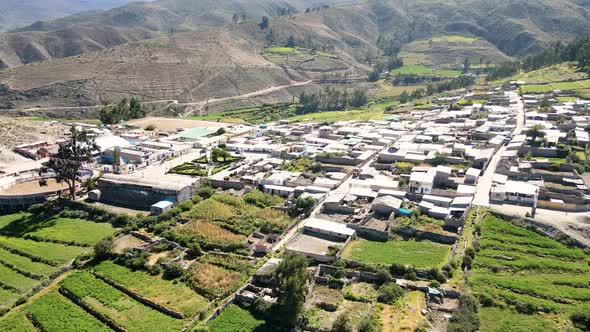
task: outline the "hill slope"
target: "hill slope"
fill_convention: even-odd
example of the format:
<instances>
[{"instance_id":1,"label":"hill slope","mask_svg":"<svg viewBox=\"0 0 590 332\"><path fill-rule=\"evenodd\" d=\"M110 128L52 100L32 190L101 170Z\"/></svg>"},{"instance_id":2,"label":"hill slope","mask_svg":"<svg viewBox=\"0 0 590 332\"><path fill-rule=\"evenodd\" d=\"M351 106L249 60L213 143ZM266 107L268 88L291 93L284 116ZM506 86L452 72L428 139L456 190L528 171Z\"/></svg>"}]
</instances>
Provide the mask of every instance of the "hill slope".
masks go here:
<instances>
[{"instance_id":1,"label":"hill slope","mask_svg":"<svg viewBox=\"0 0 590 332\"><path fill-rule=\"evenodd\" d=\"M107 9L118 7L130 1L128 0L53 0L49 1L45 0L3 0L0 4L0 31L4 31L18 28L32 23L36 21L52 19L74 14L83 11Z\"/></svg>"}]
</instances>

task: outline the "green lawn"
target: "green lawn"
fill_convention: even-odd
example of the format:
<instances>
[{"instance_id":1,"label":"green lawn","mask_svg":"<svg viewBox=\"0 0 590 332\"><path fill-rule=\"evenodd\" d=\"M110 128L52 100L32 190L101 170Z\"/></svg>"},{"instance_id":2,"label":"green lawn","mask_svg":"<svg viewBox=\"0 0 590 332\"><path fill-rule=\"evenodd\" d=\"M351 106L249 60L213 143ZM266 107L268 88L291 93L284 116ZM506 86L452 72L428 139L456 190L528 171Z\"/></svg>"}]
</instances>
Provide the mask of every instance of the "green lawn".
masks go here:
<instances>
[{"instance_id":1,"label":"green lawn","mask_svg":"<svg viewBox=\"0 0 590 332\"><path fill-rule=\"evenodd\" d=\"M4 228L6 226L17 220L27 218L30 214L23 212L19 213L17 213L0 216L0 230Z\"/></svg>"},{"instance_id":2,"label":"green lawn","mask_svg":"<svg viewBox=\"0 0 590 332\"><path fill-rule=\"evenodd\" d=\"M386 242L382 242L362 240L357 240L350 243L346 248L343 254L343 258L372 264L380 264L389 265L395 263L410 266L414 266L420 269L434 268L445 264L450 254L450 246L427 241L414 241L392 240Z\"/></svg>"},{"instance_id":3,"label":"green lawn","mask_svg":"<svg viewBox=\"0 0 590 332\"><path fill-rule=\"evenodd\" d=\"M76 246L72 246L55 243L43 242L39 242L31 240L13 237L0 236L0 247L7 249L8 248L16 250L20 253L25 253L29 255L40 259L45 262L48 261L56 265L66 263L78 256L91 250L90 248Z\"/></svg>"},{"instance_id":4,"label":"green lawn","mask_svg":"<svg viewBox=\"0 0 590 332\"><path fill-rule=\"evenodd\" d=\"M52 292L45 295L34 301L26 309L34 320L38 322L43 331L52 332L85 332L83 331L92 332L111 331L111 329L68 299L56 292Z\"/></svg>"},{"instance_id":5,"label":"green lawn","mask_svg":"<svg viewBox=\"0 0 590 332\"><path fill-rule=\"evenodd\" d=\"M62 286L73 294L90 307L113 320L117 325L129 331L178 331L182 329L183 321L171 317L142 304L136 301L127 295L104 282L96 278L88 272L77 272L62 281Z\"/></svg>"},{"instance_id":6,"label":"green lawn","mask_svg":"<svg viewBox=\"0 0 590 332\"><path fill-rule=\"evenodd\" d=\"M94 267L95 271L120 285L157 303L182 314L186 317L194 316L198 312L207 306L207 300L203 297L196 293L185 284L163 279L158 276L152 276L143 271L134 271L110 261L105 261Z\"/></svg>"},{"instance_id":7,"label":"green lawn","mask_svg":"<svg viewBox=\"0 0 590 332\"><path fill-rule=\"evenodd\" d=\"M14 303L16 302L16 301L21 295L19 294L14 290L5 289L0 287L0 308L4 307L4 306L8 307ZM0 329L1 332L3 330L1 329Z\"/></svg>"},{"instance_id":8,"label":"green lawn","mask_svg":"<svg viewBox=\"0 0 590 332\"><path fill-rule=\"evenodd\" d=\"M480 311L483 331L501 331L509 325L516 331L538 331L561 330L556 322L568 324L569 316L572 312L579 310L590 310L590 265L590 255L582 249L569 246L488 214L483 221L481 231L482 235L479 241L480 249L476 252L476 256L468 282L471 292L481 298L486 297L493 301ZM522 308L530 308L535 312L543 311L551 313L531 316L522 314ZM521 313L517 312L520 307Z\"/></svg>"},{"instance_id":9,"label":"green lawn","mask_svg":"<svg viewBox=\"0 0 590 332\"><path fill-rule=\"evenodd\" d=\"M255 331L259 332L274 331L272 327L268 326L265 326L265 321L256 318L248 311L236 305L230 305L216 318L209 323L209 332L250 332Z\"/></svg>"}]
</instances>

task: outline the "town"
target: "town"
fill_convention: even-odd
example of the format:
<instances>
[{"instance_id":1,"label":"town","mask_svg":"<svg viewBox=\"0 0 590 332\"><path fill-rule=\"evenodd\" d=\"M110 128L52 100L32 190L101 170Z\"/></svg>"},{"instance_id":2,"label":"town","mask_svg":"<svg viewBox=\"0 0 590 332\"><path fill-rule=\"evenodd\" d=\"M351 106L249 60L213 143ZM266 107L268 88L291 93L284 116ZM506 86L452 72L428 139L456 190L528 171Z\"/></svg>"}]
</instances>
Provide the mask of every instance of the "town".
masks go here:
<instances>
[{"instance_id":1,"label":"town","mask_svg":"<svg viewBox=\"0 0 590 332\"><path fill-rule=\"evenodd\" d=\"M0 172L0 219L0 266L11 278L1 281L0 306L6 311L65 274L69 274L58 291L72 302L48 298L64 308L75 307L80 324L104 324L116 330L187 330L207 326L222 329L254 313L259 318L252 323L262 326L268 306L286 301L274 274L290 267L289 257L307 257L305 273L312 275L308 282L299 279L305 296L302 310L286 313L285 320L308 331L339 331L338 324L348 324L355 331L369 331L375 319L389 320L413 330L424 328L444 329L457 311L465 310L463 271L471 269L483 218L496 218L497 227L508 227L503 218L517 219L553 234L562 234L581 247L588 247L590 240L575 226L587 221L585 209L590 202L587 167L590 119L590 102L557 90L540 93L521 93L527 82L515 81L493 88L471 90L435 98L430 106L376 120L324 123L280 121L258 125L173 118L141 118L114 125L49 122L47 126L59 126L61 133L50 139L14 146L15 160ZM64 149L82 133L93 147L71 183L63 181ZM86 264L91 246L98 257L100 244L108 247L101 262L95 258L89 269L71 273L72 266ZM116 304L98 305L103 292L116 292L128 309L119 310ZM387 316L402 295L404 317ZM77 198L58 210L51 204L69 195ZM38 230L16 225L29 219L46 226ZM478 301L516 301L500 294L496 298L480 297ZM503 261L500 248L486 259ZM35 314L34 302L28 315L36 320L49 319ZM137 311L153 317L149 322L133 314ZM38 249L29 250L36 240Z\"/></svg>"}]
</instances>

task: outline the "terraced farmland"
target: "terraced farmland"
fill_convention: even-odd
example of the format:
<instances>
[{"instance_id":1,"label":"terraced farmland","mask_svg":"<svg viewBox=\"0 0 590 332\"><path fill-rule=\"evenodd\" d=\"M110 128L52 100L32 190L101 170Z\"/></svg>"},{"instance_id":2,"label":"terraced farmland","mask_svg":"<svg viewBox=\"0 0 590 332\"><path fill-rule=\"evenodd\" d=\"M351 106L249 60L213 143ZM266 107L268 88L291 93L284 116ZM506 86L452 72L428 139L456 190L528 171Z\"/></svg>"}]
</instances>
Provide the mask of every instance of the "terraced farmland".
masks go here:
<instances>
[{"instance_id":1,"label":"terraced farmland","mask_svg":"<svg viewBox=\"0 0 590 332\"><path fill-rule=\"evenodd\" d=\"M6 310L13 306L19 299L25 298L41 288L42 283L58 275L65 265L71 262L77 257L91 251L91 246L103 237L113 234L114 230L110 224L102 223L95 223L87 220L63 218L58 216L44 217L36 217L28 213L25 212L0 216L0 309Z\"/></svg>"},{"instance_id":2,"label":"terraced farmland","mask_svg":"<svg viewBox=\"0 0 590 332\"><path fill-rule=\"evenodd\" d=\"M107 317L116 325L128 331L178 331L182 329L185 321L174 318L141 303L89 273L85 271L80 271L73 274L63 281L62 285L64 292L68 293L87 308Z\"/></svg>"},{"instance_id":3,"label":"terraced farmland","mask_svg":"<svg viewBox=\"0 0 590 332\"><path fill-rule=\"evenodd\" d=\"M484 306L481 311L482 331L500 331L502 327L511 326L512 331L535 331L560 330L572 324L569 320L571 314L578 311L590 310L590 285L588 277L590 273L590 256L583 249L572 247L517 226L489 214L483 221L479 249L476 254L473 271L468 279L470 288Z\"/></svg>"},{"instance_id":4,"label":"terraced farmland","mask_svg":"<svg viewBox=\"0 0 590 332\"><path fill-rule=\"evenodd\" d=\"M590 88L590 80L584 80L561 82L555 82L544 84L529 84L521 86L521 93L538 93L538 94L550 92L555 90L570 91L583 91Z\"/></svg>"},{"instance_id":5,"label":"terraced farmland","mask_svg":"<svg viewBox=\"0 0 590 332\"><path fill-rule=\"evenodd\" d=\"M110 261L105 261L94 267L95 273L105 277L126 288L131 291L159 304L180 313L185 317L192 317L207 306L207 300L203 297L196 293L183 283L180 283L162 279L157 276L152 276L143 271L134 271Z\"/></svg>"}]
</instances>

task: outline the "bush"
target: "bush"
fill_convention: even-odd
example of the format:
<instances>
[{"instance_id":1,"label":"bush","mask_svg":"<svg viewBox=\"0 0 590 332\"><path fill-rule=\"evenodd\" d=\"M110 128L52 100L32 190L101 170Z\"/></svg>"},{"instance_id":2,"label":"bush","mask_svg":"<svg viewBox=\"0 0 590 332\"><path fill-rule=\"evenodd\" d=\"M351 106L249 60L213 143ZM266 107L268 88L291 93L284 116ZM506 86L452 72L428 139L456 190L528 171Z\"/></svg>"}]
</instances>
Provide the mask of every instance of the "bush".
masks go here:
<instances>
[{"instance_id":1,"label":"bush","mask_svg":"<svg viewBox=\"0 0 590 332\"><path fill-rule=\"evenodd\" d=\"M172 262L165 267L163 277L166 279L176 279L182 276L184 272L184 270L180 264L176 262Z\"/></svg>"},{"instance_id":2,"label":"bush","mask_svg":"<svg viewBox=\"0 0 590 332\"><path fill-rule=\"evenodd\" d=\"M470 295L466 294L459 297L459 307L458 309L451 318L447 327L447 332L475 332L479 330L479 318L477 314L478 310L478 304L477 299Z\"/></svg>"},{"instance_id":3,"label":"bush","mask_svg":"<svg viewBox=\"0 0 590 332\"><path fill-rule=\"evenodd\" d=\"M110 258L113 253L114 240L112 236L109 236L104 238L94 245L94 254L96 259L100 260L104 260Z\"/></svg>"},{"instance_id":4,"label":"bush","mask_svg":"<svg viewBox=\"0 0 590 332\"><path fill-rule=\"evenodd\" d=\"M516 304L515 308L517 312L524 314L530 315L534 314L537 310L537 307L534 305L530 303L524 303L520 302Z\"/></svg>"},{"instance_id":5,"label":"bush","mask_svg":"<svg viewBox=\"0 0 590 332\"><path fill-rule=\"evenodd\" d=\"M214 195L215 193L215 189L212 187L208 185L204 185L197 190L197 195L203 199L207 199Z\"/></svg>"},{"instance_id":6,"label":"bush","mask_svg":"<svg viewBox=\"0 0 590 332\"><path fill-rule=\"evenodd\" d=\"M575 327L580 329L583 331L590 331L590 312L586 311L579 311L572 314L571 319Z\"/></svg>"},{"instance_id":7,"label":"bush","mask_svg":"<svg viewBox=\"0 0 590 332\"><path fill-rule=\"evenodd\" d=\"M479 302L482 306L487 307L491 307L495 305L495 302L493 297L487 294L483 293L478 295Z\"/></svg>"},{"instance_id":8,"label":"bush","mask_svg":"<svg viewBox=\"0 0 590 332\"><path fill-rule=\"evenodd\" d=\"M466 256L470 256L472 259L475 258L475 250L471 247L469 247L465 249L465 254Z\"/></svg>"},{"instance_id":9,"label":"bush","mask_svg":"<svg viewBox=\"0 0 590 332\"><path fill-rule=\"evenodd\" d=\"M434 280L429 283L429 287L434 288L439 288L441 285L441 283L435 280Z\"/></svg>"},{"instance_id":10,"label":"bush","mask_svg":"<svg viewBox=\"0 0 590 332\"><path fill-rule=\"evenodd\" d=\"M188 247L187 254L193 258L195 258L200 257L203 253L201 247L198 242L192 242L186 247Z\"/></svg>"},{"instance_id":11,"label":"bush","mask_svg":"<svg viewBox=\"0 0 590 332\"><path fill-rule=\"evenodd\" d=\"M446 277L439 269L433 268L429 270L428 269L427 278L429 279L438 281L440 283L445 283L446 281Z\"/></svg>"},{"instance_id":12,"label":"bush","mask_svg":"<svg viewBox=\"0 0 590 332\"><path fill-rule=\"evenodd\" d=\"M398 284L389 283L381 286L378 290L378 301L384 303L388 304L392 304L396 302L400 298L404 295L404 291Z\"/></svg>"},{"instance_id":13,"label":"bush","mask_svg":"<svg viewBox=\"0 0 590 332\"><path fill-rule=\"evenodd\" d=\"M465 255L463 258L462 264L462 268L465 269L471 269L472 263L473 260L471 256Z\"/></svg>"}]
</instances>

